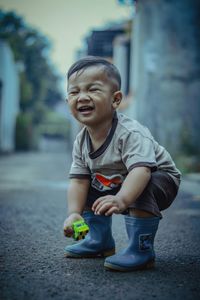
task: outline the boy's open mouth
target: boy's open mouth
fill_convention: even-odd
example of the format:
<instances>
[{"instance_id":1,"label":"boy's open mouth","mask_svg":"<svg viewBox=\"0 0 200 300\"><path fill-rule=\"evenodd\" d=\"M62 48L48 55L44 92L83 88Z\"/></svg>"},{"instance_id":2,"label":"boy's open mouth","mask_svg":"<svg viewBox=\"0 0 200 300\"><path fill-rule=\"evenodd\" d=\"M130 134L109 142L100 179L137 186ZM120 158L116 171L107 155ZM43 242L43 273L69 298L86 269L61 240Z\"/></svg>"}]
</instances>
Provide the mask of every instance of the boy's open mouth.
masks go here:
<instances>
[{"instance_id":1,"label":"boy's open mouth","mask_svg":"<svg viewBox=\"0 0 200 300\"><path fill-rule=\"evenodd\" d=\"M78 107L78 111L82 112L86 112L94 110L94 107L88 106L83 106L79 108Z\"/></svg>"}]
</instances>

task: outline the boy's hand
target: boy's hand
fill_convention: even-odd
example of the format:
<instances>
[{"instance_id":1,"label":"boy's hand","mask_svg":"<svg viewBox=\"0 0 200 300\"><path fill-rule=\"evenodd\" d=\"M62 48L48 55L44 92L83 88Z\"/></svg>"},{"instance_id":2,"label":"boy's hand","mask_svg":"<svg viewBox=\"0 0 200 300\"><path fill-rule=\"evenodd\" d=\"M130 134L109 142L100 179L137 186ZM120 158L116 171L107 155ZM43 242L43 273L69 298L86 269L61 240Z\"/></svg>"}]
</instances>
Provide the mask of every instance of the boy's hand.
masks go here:
<instances>
[{"instance_id":1,"label":"boy's hand","mask_svg":"<svg viewBox=\"0 0 200 300\"><path fill-rule=\"evenodd\" d=\"M93 205L92 208L95 214L99 215L103 215L108 216L112 215L113 213L118 214L122 213L126 208L122 201L121 201L119 197L111 195L106 195L108 196L101 197L96 200Z\"/></svg>"},{"instance_id":2,"label":"boy's hand","mask_svg":"<svg viewBox=\"0 0 200 300\"><path fill-rule=\"evenodd\" d=\"M83 220L83 219L80 214L76 213L72 213L64 222L64 228L63 226L64 234L67 237L72 237L73 235L73 230L72 225L75 221L82 220Z\"/></svg>"}]
</instances>

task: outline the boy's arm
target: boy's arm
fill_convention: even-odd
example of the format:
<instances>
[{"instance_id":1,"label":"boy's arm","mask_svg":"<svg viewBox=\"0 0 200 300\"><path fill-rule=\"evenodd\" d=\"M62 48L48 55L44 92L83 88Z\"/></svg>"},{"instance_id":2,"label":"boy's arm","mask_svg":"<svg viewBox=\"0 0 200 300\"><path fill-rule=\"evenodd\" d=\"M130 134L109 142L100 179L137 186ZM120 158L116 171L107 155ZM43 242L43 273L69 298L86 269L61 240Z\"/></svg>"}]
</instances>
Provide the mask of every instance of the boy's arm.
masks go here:
<instances>
[{"instance_id":1,"label":"boy's arm","mask_svg":"<svg viewBox=\"0 0 200 300\"><path fill-rule=\"evenodd\" d=\"M64 222L64 234L67 236L71 236L73 233L72 226L73 222L77 221L82 219L81 215L83 211L87 197L88 192L90 184L90 180L88 179L76 179L74 178L70 180L70 182L67 193L68 209L68 216Z\"/></svg>"},{"instance_id":2,"label":"boy's arm","mask_svg":"<svg viewBox=\"0 0 200 300\"><path fill-rule=\"evenodd\" d=\"M82 213L84 208L88 193L90 182L90 180L88 179L82 179L72 178L74 179L70 179L70 183L68 189L67 195L68 205L68 215L70 215L73 213L83 214Z\"/></svg>"},{"instance_id":3,"label":"boy's arm","mask_svg":"<svg viewBox=\"0 0 200 300\"><path fill-rule=\"evenodd\" d=\"M115 196L109 195L102 197L98 198L93 205L92 209L95 213L96 214L104 214L107 216L114 214L112 213L117 213L117 214L122 212L128 207L141 195L148 183L151 177L151 171L149 168L145 167L137 167L130 171L130 172L124 181L120 190Z\"/></svg>"}]
</instances>

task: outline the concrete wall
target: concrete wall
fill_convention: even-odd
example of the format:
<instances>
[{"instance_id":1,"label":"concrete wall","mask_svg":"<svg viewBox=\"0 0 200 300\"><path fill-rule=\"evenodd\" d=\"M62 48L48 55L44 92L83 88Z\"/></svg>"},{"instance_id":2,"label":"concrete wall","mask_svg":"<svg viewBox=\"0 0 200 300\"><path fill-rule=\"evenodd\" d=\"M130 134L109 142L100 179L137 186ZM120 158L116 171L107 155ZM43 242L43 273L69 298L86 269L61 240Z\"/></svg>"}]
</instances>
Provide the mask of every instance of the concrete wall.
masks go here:
<instances>
[{"instance_id":1,"label":"concrete wall","mask_svg":"<svg viewBox=\"0 0 200 300\"><path fill-rule=\"evenodd\" d=\"M131 88L134 94L134 99L129 111L135 117L150 128L155 137L174 154L182 152L188 152L200 153L200 63L200 1L194 0L139 0L137 6L137 11L133 25L132 47Z\"/></svg>"},{"instance_id":2,"label":"concrete wall","mask_svg":"<svg viewBox=\"0 0 200 300\"><path fill-rule=\"evenodd\" d=\"M16 118L19 108L19 81L17 69L14 61L12 53L9 46L5 43L0 41L0 79L1 83L0 104L0 151L10 151L14 150L15 146L15 130Z\"/></svg>"},{"instance_id":3,"label":"concrete wall","mask_svg":"<svg viewBox=\"0 0 200 300\"><path fill-rule=\"evenodd\" d=\"M129 64L128 57L129 53L128 52L128 48L127 43L128 45L129 39L125 36L127 35L119 35L119 36L115 38L113 45L113 62L117 67L121 75L121 89L124 95L128 94L127 93L127 83L129 79L128 76L129 71L128 68L128 62Z\"/></svg>"}]
</instances>

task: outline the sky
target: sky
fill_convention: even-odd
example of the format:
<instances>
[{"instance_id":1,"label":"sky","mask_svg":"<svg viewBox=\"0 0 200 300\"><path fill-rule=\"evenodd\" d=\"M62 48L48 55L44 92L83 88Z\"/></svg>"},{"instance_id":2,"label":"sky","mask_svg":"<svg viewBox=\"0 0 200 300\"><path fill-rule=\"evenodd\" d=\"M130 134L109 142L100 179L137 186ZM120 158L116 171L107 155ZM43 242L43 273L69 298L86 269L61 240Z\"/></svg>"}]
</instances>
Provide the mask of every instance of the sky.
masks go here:
<instances>
[{"instance_id":1,"label":"sky","mask_svg":"<svg viewBox=\"0 0 200 300\"><path fill-rule=\"evenodd\" d=\"M6 11L12 10L22 17L23 17L26 24L40 31L44 35L48 37L52 43L52 48L50 55L51 60L60 74L64 77L68 69L75 59L75 51L83 46L83 38L87 36L91 29L97 29L111 21L127 19L130 14L129 8L118 4L117 0L0 0L0 8Z\"/></svg>"}]
</instances>

